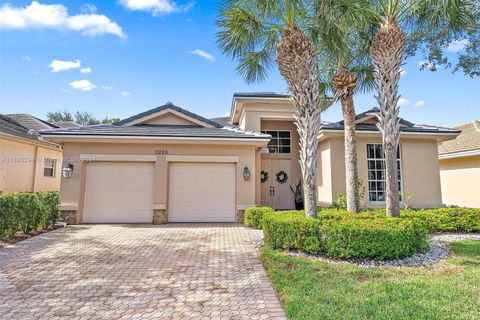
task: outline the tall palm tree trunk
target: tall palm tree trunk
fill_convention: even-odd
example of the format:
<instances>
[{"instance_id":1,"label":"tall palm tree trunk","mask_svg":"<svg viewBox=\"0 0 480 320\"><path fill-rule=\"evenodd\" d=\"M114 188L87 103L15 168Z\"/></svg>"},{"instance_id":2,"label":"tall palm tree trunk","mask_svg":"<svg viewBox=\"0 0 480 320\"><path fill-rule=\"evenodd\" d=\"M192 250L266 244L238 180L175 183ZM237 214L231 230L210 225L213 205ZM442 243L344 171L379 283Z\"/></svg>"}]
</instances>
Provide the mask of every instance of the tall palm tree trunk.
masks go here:
<instances>
[{"instance_id":1,"label":"tall palm tree trunk","mask_svg":"<svg viewBox=\"0 0 480 320\"><path fill-rule=\"evenodd\" d=\"M379 104L380 111L377 115L378 121L377 125L382 135L386 166L386 206L387 216L396 217L400 216L399 191L396 158L397 148L399 143L400 135L399 109L397 105L399 100L398 89L400 77L400 70L406 41L406 37L394 21L386 21L375 36L372 42L371 55L374 68L375 83L378 91L376 98Z\"/></svg>"},{"instance_id":2,"label":"tall palm tree trunk","mask_svg":"<svg viewBox=\"0 0 480 320\"><path fill-rule=\"evenodd\" d=\"M318 76L317 57L316 51L312 42L300 29L295 26L285 30L277 49L278 61L280 72L287 82L292 95L295 109L294 115L295 123L299 134L300 164L302 173L303 183L305 213L309 217L317 217L317 140L320 129L320 117Z\"/></svg>"},{"instance_id":3,"label":"tall palm tree trunk","mask_svg":"<svg viewBox=\"0 0 480 320\"><path fill-rule=\"evenodd\" d=\"M347 210L351 212L359 212L360 208L358 178L358 171L356 145L355 124L355 111L353 99L353 91L357 83L357 76L345 67L340 67L332 80L336 92L335 95L340 98L344 120L344 135L345 155L346 189Z\"/></svg>"}]
</instances>

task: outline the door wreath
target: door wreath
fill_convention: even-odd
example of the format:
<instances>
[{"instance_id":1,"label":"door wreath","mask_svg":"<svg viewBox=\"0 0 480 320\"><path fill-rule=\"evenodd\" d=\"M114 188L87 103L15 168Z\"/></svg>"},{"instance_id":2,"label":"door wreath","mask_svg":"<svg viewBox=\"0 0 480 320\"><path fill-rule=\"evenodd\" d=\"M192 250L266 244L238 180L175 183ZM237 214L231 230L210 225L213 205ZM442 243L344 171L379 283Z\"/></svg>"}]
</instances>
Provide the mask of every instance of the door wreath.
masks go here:
<instances>
[{"instance_id":1,"label":"door wreath","mask_svg":"<svg viewBox=\"0 0 480 320\"><path fill-rule=\"evenodd\" d=\"M278 183L282 184L286 182L287 182L288 178L288 176L286 172L282 170L280 171L276 174L276 178Z\"/></svg>"},{"instance_id":2,"label":"door wreath","mask_svg":"<svg viewBox=\"0 0 480 320\"><path fill-rule=\"evenodd\" d=\"M267 181L269 177L269 176L268 172L262 170L260 175L261 181L261 183L263 183Z\"/></svg>"}]
</instances>

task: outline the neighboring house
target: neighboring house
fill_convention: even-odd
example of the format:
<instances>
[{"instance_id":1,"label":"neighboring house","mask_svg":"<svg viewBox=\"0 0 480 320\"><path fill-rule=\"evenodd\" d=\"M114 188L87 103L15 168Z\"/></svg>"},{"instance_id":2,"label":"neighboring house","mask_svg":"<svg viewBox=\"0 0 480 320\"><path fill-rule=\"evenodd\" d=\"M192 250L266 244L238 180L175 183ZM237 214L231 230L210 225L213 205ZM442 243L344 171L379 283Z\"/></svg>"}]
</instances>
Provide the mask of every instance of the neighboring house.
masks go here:
<instances>
[{"instance_id":1,"label":"neighboring house","mask_svg":"<svg viewBox=\"0 0 480 320\"><path fill-rule=\"evenodd\" d=\"M0 115L0 193L22 192L56 190L60 190L60 181L62 154L61 146L51 142L43 141L38 134L38 130L57 128L57 127L27 114L17 114L13 115Z\"/></svg>"},{"instance_id":2,"label":"neighboring house","mask_svg":"<svg viewBox=\"0 0 480 320\"><path fill-rule=\"evenodd\" d=\"M439 154L440 172L443 203L447 205L456 205L460 206L480 208L480 121L477 120L454 127L462 132L455 139L443 142L438 146Z\"/></svg>"},{"instance_id":3,"label":"neighboring house","mask_svg":"<svg viewBox=\"0 0 480 320\"><path fill-rule=\"evenodd\" d=\"M7 114L6 116L14 120L24 127L37 133L41 130L47 129L58 128L59 128L59 126L35 117L29 114L25 114L24 113L20 114Z\"/></svg>"},{"instance_id":4,"label":"neighboring house","mask_svg":"<svg viewBox=\"0 0 480 320\"><path fill-rule=\"evenodd\" d=\"M245 208L259 204L272 205L279 209L290 209L294 207L293 195L289 187L300 180L298 136L293 120L293 105L289 95L270 93L236 93L233 98L230 119L206 119L169 103L165 105L139 114L114 124L42 131L43 138L63 145L65 158L70 159L73 170L72 177L62 180L62 213L75 223L122 223L133 222L154 223L177 222L232 222L241 220ZM414 193L413 206L438 206L442 205L437 148L437 142L456 137L459 132L451 129L415 125L402 119L402 133L399 160L401 190L406 193ZM360 177L364 180L366 192L362 205L370 207L383 206L385 197L385 175L381 149L381 137L375 125L375 117L368 112L357 117L358 160ZM327 206L336 201L338 193L345 192L343 129L342 122L323 125L319 140L319 160L318 197L319 205Z\"/></svg>"}]
</instances>

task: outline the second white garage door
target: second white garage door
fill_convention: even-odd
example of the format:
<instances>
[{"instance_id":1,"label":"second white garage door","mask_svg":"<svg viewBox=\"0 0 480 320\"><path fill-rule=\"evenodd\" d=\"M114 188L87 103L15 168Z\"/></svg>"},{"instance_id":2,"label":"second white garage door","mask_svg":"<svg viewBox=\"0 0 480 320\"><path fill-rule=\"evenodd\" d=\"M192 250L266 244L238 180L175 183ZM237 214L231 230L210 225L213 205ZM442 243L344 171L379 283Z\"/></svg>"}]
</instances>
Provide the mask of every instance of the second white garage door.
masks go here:
<instances>
[{"instance_id":1,"label":"second white garage door","mask_svg":"<svg viewBox=\"0 0 480 320\"><path fill-rule=\"evenodd\" d=\"M223 163L172 163L170 166L168 217L169 222L235 222L235 164Z\"/></svg>"},{"instance_id":2,"label":"second white garage door","mask_svg":"<svg viewBox=\"0 0 480 320\"><path fill-rule=\"evenodd\" d=\"M154 176L154 167L153 163L102 163L88 163L87 168L83 217L83 223L152 223L153 196Z\"/></svg>"}]
</instances>

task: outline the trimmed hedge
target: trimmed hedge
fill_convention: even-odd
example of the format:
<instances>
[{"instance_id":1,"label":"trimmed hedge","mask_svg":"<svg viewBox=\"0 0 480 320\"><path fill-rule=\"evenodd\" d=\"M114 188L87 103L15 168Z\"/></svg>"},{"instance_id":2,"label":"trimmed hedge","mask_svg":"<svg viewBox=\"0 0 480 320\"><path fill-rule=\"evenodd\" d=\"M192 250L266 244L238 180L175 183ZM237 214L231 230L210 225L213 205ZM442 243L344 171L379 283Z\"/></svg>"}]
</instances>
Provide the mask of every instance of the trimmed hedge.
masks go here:
<instances>
[{"instance_id":1,"label":"trimmed hedge","mask_svg":"<svg viewBox=\"0 0 480 320\"><path fill-rule=\"evenodd\" d=\"M401 213L401 218L410 218L418 221L424 224L425 227L431 232L480 232L480 209L466 208L439 208L437 209L427 209L403 211Z\"/></svg>"},{"instance_id":2,"label":"trimmed hedge","mask_svg":"<svg viewBox=\"0 0 480 320\"><path fill-rule=\"evenodd\" d=\"M290 213L268 213L264 216L263 225L266 244L274 248L292 249L315 254L323 254L335 258L360 258L384 260L401 258L428 249L427 230L424 225L412 219L398 219L392 218L370 219L317 219L307 218L298 212Z\"/></svg>"},{"instance_id":3,"label":"trimmed hedge","mask_svg":"<svg viewBox=\"0 0 480 320\"><path fill-rule=\"evenodd\" d=\"M402 210L400 218L414 219L421 223L427 228L430 233L439 232L480 232L480 209L470 208L437 208L433 209L422 209ZM323 208L318 211L318 219L322 220L367 219L385 218L385 209L374 209L365 211L355 214L347 211L328 208ZM264 213L274 211L269 207L255 207L246 209L245 214L245 224L251 227L260 229ZM303 211L295 211L277 211L282 214L296 213L300 216L304 216Z\"/></svg>"},{"instance_id":4,"label":"trimmed hedge","mask_svg":"<svg viewBox=\"0 0 480 320\"><path fill-rule=\"evenodd\" d=\"M48 191L44 192L35 192L13 193L0 195L0 237L9 237L13 236L18 232L28 233L39 228L44 228L50 226L58 219L59 213L59 193L55 191Z\"/></svg>"},{"instance_id":5,"label":"trimmed hedge","mask_svg":"<svg viewBox=\"0 0 480 320\"><path fill-rule=\"evenodd\" d=\"M424 209L402 210L399 218L408 219L413 219L423 224L431 233L438 232L480 232L480 209L468 208L438 208L434 209ZM318 219L368 219L385 218L385 209L368 210L357 214L348 212L343 210L327 209L321 209L318 213Z\"/></svg>"},{"instance_id":6,"label":"trimmed hedge","mask_svg":"<svg viewBox=\"0 0 480 320\"><path fill-rule=\"evenodd\" d=\"M262 229L263 219L264 214L270 212L274 212L274 209L272 207L264 206L259 206L255 207L251 207L246 209L245 211L244 220L244 224L249 227L257 229Z\"/></svg>"}]
</instances>

